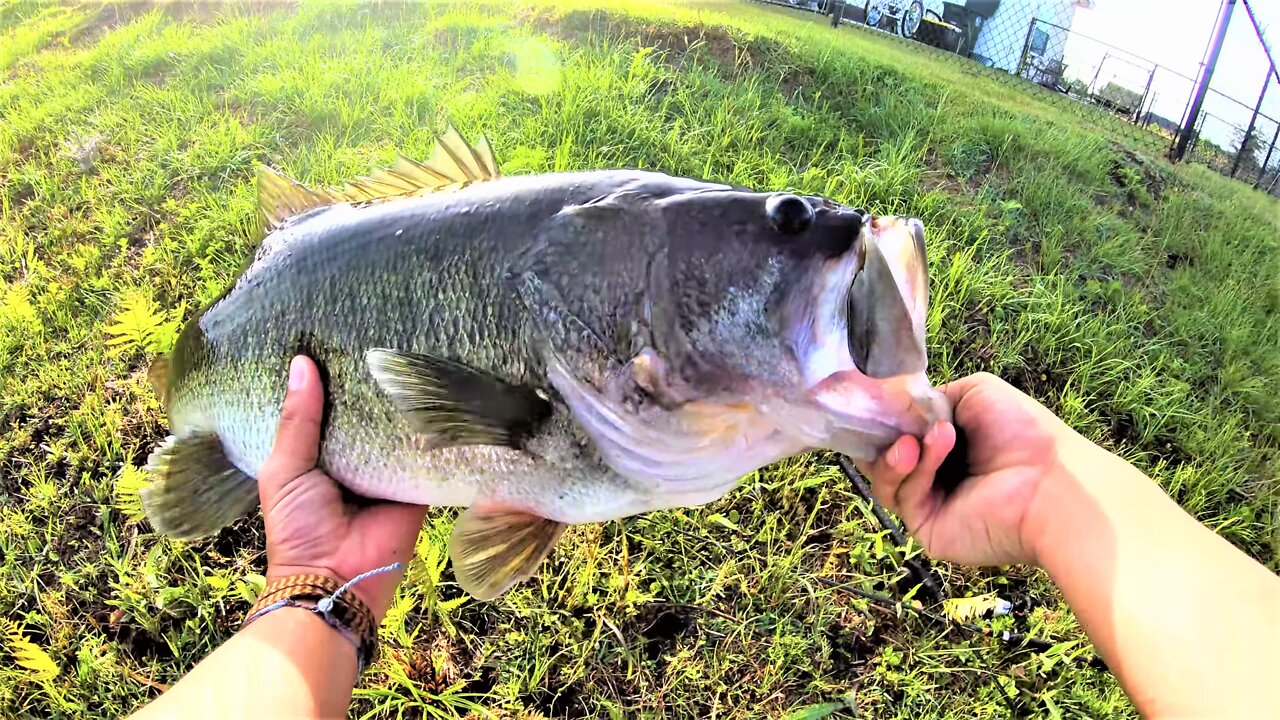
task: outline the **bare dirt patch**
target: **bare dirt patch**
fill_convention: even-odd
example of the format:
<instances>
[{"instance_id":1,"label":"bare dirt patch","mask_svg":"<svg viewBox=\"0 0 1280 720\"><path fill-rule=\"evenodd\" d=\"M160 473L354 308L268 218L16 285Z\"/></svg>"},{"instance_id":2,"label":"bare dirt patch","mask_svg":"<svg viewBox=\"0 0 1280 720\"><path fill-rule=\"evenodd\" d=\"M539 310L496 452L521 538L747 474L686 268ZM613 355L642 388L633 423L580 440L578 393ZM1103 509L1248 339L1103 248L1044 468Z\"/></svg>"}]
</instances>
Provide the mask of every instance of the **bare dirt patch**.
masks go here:
<instances>
[{"instance_id":1,"label":"bare dirt patch","mask_svg":"<svg viewBox=\"0 0 1280 720\"><path fill-rule=\"evenodd\" d=\"M675 68L681 68L692 62L707 62L723 71L735 74L751 72L766 67L770 58L784 54L784 50L775 41L761 37L740 37L720 27L687 27L663 23L652 23L599 11L574 11L558 17L545 12L531 12L520 16L526 23L557 38L576 44L598 42L602 39L636 39L642 47L656 48L665 63ZM808 68L787 64L777 80L780 91L788 97L792 97L800 90L814 85L813 72Z\"/></svg>"},{"instance_id":2,"label":"bare dirt patch","mask_svg":"<svg viewBox=\"0 0 1280 720\"><path fill-rule=\"evenodd\" d=\"M298 5L297 0L243 0L233 5L204 0L128 0L124 1L98 3L98 10L89 20L71 32L67 39L72 45L87 45L97 41L105 33L127 24L138 17L152 11L160 11L174 20L199 24L210 24L227 15L266 15L278 12L294 12Z\"/></svg>"}]
</instances>

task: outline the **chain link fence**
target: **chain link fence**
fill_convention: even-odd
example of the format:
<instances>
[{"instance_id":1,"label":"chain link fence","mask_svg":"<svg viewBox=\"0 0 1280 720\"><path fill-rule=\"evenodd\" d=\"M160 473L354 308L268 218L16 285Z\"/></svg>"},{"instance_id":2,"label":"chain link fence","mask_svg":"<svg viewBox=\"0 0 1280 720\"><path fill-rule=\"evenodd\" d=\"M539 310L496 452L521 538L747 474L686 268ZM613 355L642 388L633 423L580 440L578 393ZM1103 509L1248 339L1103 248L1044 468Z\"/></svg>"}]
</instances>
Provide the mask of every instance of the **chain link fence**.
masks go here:
<instances>
[{"instance_id":1,"label":"chain link fence","mask_svg":"<svg viewBox=\"0 0 1280 720\"><path fill-rule=\"evenodd\" d=\"M1144 57L1120 44L1109 42L1076 29L1077 12L1094 8L1094 0L875 0L840 2L833 0L753 0L827 15L835 26L860 26L884 32L973 74L979 74L1015 86L1075 115L1087 126L1122 137L1130 146L1172 159L1198 162L1280 197L1280 121L1280 82L1261 28L1247 0L1221 0L1220 23L1228 5L1244 8L1225 40L1231 50L1231 70L1208 82L1199 108L1194 101L1201 78L1211 75L1217 57L1207 55L1197 70L1184 72ZM1237 67L1256 68L1262 85L1258 96L1242 92ZM1151 30L1136 26L1126 30L1137 33ZM1222 27L1214 27L1209 38L1216 38ZM1264 80L1260 69L1271 68ZM1169 13L1180 12L1170 3ZM1194 122L1186 121L1194 109Z\"/></svg>"},{"instance_id":2,"label":"chain link fence","mask_svg":"<svg viewBox=\"0 0 1280 720\"><path fill-rule=\"evenodd\" d=\"M1213 68L1200 110L1188 131L1189 139L1183 159L1204 164L1220 172L1248 183L1280 198L1280 71L1252 3L1247 0L1224 0L1215 33L1221 32L1221 60L1205 67Z\"/></svg>"}]
</instances>

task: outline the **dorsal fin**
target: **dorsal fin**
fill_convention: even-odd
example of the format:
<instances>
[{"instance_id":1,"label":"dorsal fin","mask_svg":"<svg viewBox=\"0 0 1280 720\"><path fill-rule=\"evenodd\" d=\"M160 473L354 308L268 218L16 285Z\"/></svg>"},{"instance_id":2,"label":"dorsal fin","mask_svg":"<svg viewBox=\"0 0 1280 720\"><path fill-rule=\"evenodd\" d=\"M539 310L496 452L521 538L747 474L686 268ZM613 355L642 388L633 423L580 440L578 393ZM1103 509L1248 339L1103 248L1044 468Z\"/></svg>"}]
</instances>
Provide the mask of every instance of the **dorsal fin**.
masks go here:
<instances>
[{"instance_id":1,"label":"dorsal fin","mask_svg":"<svg viewBox=\"0 0 1280 720\"><path fill-rule=\"evenodd\" d=\"M428 164L438 171L455 178L456 181L477 181L489 179L497 176L497 168L487 141L482 137L479 148L472 147L453 126L449 126L443 134L437 137L431 158Z\"/></svg>"},{"instance_id":2,"label":"dorsal fin","mask_svg":"<svg viewBox=\"0 0 1280 720\"><path fill-rule=\"evenodd\" d=\"M284 223L287 219L312 209L332 204L338 200L329 192L309 188L265 165L259 165L257 172L258 205L264 232L268 232Z\"/></svg>"},{"instance_id":3,"label":"dorsal fin","mask_svg":"<svg viewBox=\"0 0 1280 720\"><path fill-rule=\"evenodd\" d=\"M437 136L430 160L423 164L400 155L392 166L376 171L368 177L357 180L331 192L346 201L362 202L458 189L472 183L499 178L499 171L489 142L482 136L476 145L472 146L451 124L443 134Z\"/></svg>"},{"instance_id":4,"label":"dorsal fin","mask_svg":"<svg viewBox=\"0 0 1280 720\"><path fill-rule=\"evenodd\" d=\"M377 170L367 177L353 181L340 188L312 189L265 166L259 166L258 177L259 205L265 231L269 232L291 217L315 208L342 202L361 203L457 189L473 183L499 178L498 166L489 142L483 135L473 147L451 124L442 135L437 135L430 162L423 164L400 155L392 166Z\"/></svg>"}]
</instances>

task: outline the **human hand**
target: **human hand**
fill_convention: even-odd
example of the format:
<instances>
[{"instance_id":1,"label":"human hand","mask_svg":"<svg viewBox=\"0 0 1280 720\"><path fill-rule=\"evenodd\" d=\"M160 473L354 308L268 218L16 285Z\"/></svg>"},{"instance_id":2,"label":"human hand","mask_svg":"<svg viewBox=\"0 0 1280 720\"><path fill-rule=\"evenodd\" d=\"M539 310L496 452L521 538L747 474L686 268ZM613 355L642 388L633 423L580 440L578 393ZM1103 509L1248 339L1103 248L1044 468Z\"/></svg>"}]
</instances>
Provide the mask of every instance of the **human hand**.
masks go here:
<instances>
[{"instance_id":1,"label":"human hand","mask_svg":"<svg viewBox=\"0 0 1280 720\"><path fill-rule=\"evenodd\" d=\"M955 426L943 421L935 424L921 442L911 436L902 436L867 469L876 499L902 517L907 527L931 557L970 565L1039 564L1035 547L1040 515L1048 510L1035 504L1041 488L1050 483L1069 479L1081 460L1102 451L1072 430L1045 407L992 374L978 373L941 387L952 404L956 424L965 429L969 440L969 475L949 497L933 488L935 472L955 444Z\"/></svg>"},{"instance_id":2,"label":"human hand","mask_svg":"<svg viewBox=\"0 0 1280 720\"><path fill-rule=\"evenodd\" d=\"M427 507L386 501L361 507L345 504L340 486L317 466L324 401L322 382L314 362L302 355L292 359L287 391L272 452L259 473L258 480L267 538L268 580L299 574L323 574L343 583L361 573L405 560L411 556ZM364 601L380 622L388 608L403 572L390 572L366 579L349 589Z\"/></svg>"}]
</instances>

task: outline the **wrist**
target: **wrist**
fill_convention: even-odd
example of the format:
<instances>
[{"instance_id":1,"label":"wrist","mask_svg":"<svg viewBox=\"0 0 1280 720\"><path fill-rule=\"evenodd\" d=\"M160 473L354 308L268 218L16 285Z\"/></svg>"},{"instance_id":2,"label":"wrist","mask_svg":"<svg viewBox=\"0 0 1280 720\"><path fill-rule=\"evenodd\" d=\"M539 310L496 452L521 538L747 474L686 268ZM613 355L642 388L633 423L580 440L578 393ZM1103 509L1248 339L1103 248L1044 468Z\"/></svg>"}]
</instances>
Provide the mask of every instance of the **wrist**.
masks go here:
<instances>
[{"instance_id":1,"label":"wrist","mask_svg":"<svg viewBox=\"0 0 1280 720\"><path fill-rule=\"evenodd\" d=\"M363 578L347 587L344 594L350 594L364 603L371 612L376 622L380 625L394 598L395 590L404 575L403 564L394 564L381 568L367 568L351 573L339 572L329 566L276 564L269 561L266 576L268 583L279 578L301 575L322 575L336 581L339 586L345 585L363 574Z\"/></svg>"},{"instance_id":2,"label":"wrist","mask_svg":"<svg viewBox=\"0 0 1280 720\"><path fill-rule=\"evenodd\" d=\"M322 644L342 655L345 662L348 657L353 668L359 664L359 647L340 632L335 632L315 610L313 601L300 601L273 610L242 626L241 632L253 634L258 633L275 634L287 627L292 637L304 632L311 636L309 644Z\"/></svg>"},{"instance_id":3,"label":"wrist","mask_svg":"<svg viewBox=\"0 0 1280 720\"><path fill-rule=\"evenodd\" d=\"M1080 504L1089 496L1083 485L1088 479L1107 472L1105 465L1108 459L1115 459L1099 447L1082 436L1072 433L1055 442L1047 471L1042 476L1023 520L1020 532L1024 547L1029 551L1034 565L1048 570L1055 550L1072 546L1082 529L1080 521L1085 517Z\"/></svg>"},{"instance_id":4,"label":"wrist","mask_svg":"<svg viewBox=\"0 0 1280 720\"><path fill-rule=\"evenodd\" d=\"M356 650L361 673L376 656L378 623L367 604L350 592L351 583L342 583L326 574L309 573L305 574L288 574L271 579L247 614L242 627L247 628L263 618L283 611L304 610L320 619L348 641Z\"/></svg>"},{"instance_id":5,"label":"wrist","mask_svg":"<svg viewBox=\"0 0 1280 720\"><path fill-rule=\"evenodd\" d=\"M378 591L377 582L382 578L373 578L369 580L352 585L345 590L343 594L349 594L360 600L371 612L376 622L380 624L389 607L391 598ZM332 580L339 586L346 585L352 578L325 566L293 565L280 564L269 565L265 575L267 583L287 577L311 575L321 575Z\"/></svg>"}]
</instances>

